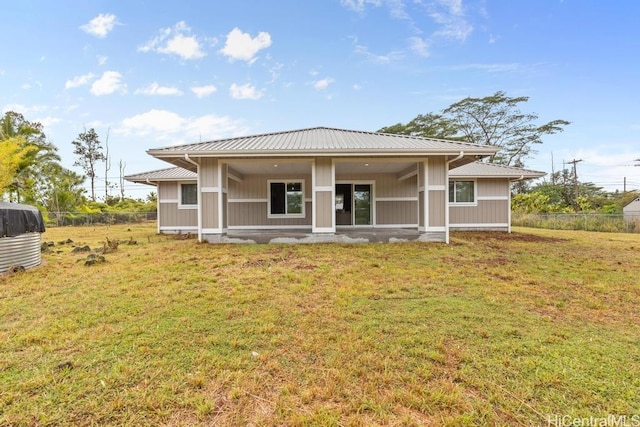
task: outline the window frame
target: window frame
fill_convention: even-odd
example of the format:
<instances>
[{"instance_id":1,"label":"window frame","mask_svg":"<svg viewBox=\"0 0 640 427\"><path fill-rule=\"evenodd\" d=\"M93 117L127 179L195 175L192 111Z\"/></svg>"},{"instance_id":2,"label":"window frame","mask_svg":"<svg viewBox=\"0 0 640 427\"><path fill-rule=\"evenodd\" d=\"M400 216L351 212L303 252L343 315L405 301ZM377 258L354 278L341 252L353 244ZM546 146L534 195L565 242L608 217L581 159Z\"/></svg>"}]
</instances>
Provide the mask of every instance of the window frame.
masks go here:
<instances>
[{"instance_id":1,"label":"window frame","mask_svg":"<svg viewBox=\"0 0 640 427\"><path fill-rule=\"evenodd\" d=\"M477 206L478 202L477 189L478 191L477 179L449 179L449 185L447 189L447 198L449 205L462 206ZM459 182L471 182L473 185L473 201L469 202L458 202L456 199L456 184ZM451 201L451 184L453 184L453 201Z\"/></svg>"},{"instance_id":2,"label":"window frame","mask_svg":"<svg viewBox=\"0 0 640 427\"><path fill-rule=\"evenodd\" d=\"M305 218L306 216L305 179L269 179L267 182L267 217L270 218ZM285 208L285 213L281 214L276 214L272 213L271 200L271 188L272 184L283 184L285 188L284 194L285 196L284 204ZM288 204L287 195L287 188L288 184L300 184L301 190L301 213L287 213Z\"/></svg>"},{"instance_id":3,"label":"window frame","mask_svg":"<svg viewBox=\"0 0 640 427\"><path fill-rule=\"evenodd\" d=\"M178 189L178 209L197 209L199 200L198 196L198 192L197 181L187 181L183 182L179 182ZM186 204L183 203L183 186L187 185L194 185L196 189L196 200L195 204L188 203Z\"/></svg>"}]
</instances>

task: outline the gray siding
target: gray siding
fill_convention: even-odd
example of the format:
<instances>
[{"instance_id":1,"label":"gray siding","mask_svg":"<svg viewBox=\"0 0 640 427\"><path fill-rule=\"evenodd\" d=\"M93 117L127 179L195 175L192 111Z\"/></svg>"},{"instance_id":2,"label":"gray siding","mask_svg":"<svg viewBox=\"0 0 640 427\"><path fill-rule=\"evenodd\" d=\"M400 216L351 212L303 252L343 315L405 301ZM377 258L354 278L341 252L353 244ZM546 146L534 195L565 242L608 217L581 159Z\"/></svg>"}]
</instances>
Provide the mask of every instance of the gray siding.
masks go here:
<instances>
[{"instance_id":1,"label":"gray siding","mask_svg":"<svg viewBox=\"0 0 640 427\"><path fill-rule=\"evenodd\" d=\"M170 231L165 229L166 227L170 227L175 230L179 230L183 227L197 227L197 209L178 209L177 203L160 203L160 210L159 214L161 231Z\"/></svg>"},{"instance_id":2,"label":"gray siding","mask_svg":"<svg viewBox=\"0 0 640 427\"><path fill-rule=\"evenodd\" d=\"M228 227L241 226L311 226L311 202L306 202L305 207L306 214L305 218L268 218L267 205L267 201L263 202L236 202L228 203Z\"/></svg>"},{"instance_id":3,"label":"gray siding","mask_svg":"<svg viewBox=\"0 0 640 427\"><path fill-rule=\"evenodd\" d=\"M181 231L184 227L192 228L197 227L197 208L179 209L179 182L161 182L158 184L159 210L159 222L160 231ZM192 183L195 181L187 181Z\"/></svg>"},{"instance_id":4,"label":"gray siding","mask_svg":"<svg viewBox=\"0 0 640 427\"><path fill-rule=\"evenodd\" d=\"M506 224L508 221L508 201L496 200L486 200L488 201L479 200L477 206L469 207L456 207L451 204L450 211L450 224L454 225L465 224Z\"/></svg>"},{"instance_id":5,"label":"gray siding","mask_svg":"<svg viewBox=\"0 0 640 427\"><path fill-rule=\"evenodd\" d=\"M396 224L401 225L417 225L418 221L418 212L417 201L379 201L376 203L377 209L376 216L376 221L378 225L392 225Z\"/></svg>"}]
</instances>

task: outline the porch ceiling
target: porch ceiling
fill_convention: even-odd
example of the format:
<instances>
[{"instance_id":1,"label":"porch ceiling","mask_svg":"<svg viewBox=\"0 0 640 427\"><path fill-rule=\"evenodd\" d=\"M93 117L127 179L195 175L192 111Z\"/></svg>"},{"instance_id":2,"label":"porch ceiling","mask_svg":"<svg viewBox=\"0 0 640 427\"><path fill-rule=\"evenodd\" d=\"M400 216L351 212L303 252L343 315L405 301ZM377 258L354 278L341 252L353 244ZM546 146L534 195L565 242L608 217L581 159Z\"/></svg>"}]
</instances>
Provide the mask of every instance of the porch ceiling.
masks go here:
<instances>
[{"instance_id":1,"label":"porch ceiling","mask_svg":"<svg viewBox=\"0 0 640 427\"><path fill-rule=\"evenodd\" d=\"M228 162L230 169L242 175L247 175L294 174L309 174L311 171L311 162L299 161L293 162L282 159L270 159L262 161L232 161ZM341 174L348 173L355 174L378 173L398 173L416 165L416 162L406 161L383 161L375 159L363 159L356 161L337 161L335 164L336 174Z\"/></svg>"}]
</instances>

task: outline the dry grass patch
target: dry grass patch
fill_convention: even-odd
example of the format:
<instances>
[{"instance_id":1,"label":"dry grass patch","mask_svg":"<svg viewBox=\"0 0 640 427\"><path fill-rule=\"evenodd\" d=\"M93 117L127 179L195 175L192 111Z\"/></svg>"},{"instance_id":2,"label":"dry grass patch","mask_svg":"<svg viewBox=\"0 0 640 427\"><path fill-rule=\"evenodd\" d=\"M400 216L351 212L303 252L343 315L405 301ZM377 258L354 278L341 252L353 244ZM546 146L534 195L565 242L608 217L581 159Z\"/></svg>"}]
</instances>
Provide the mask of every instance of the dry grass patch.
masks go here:
<instances>
[{"instance_id":1,"label":"dry grass patch","mask_svg":"<svg viewBox=\"0 0 640 427\"><path fill-rule=\"evenodd\" d=\"M639 296L640 236L518 229L516 233L453 233L451 245L427 244L210 245L156 234L154 225L49 229L43 239L60 242L70 238L73 243L56 244L44 254L45 266L0 279L0 425L408 425L545 425L547 414L566 414L581 417L640 413L640 325L635 304ZM84 266L85 253L73 253L73 245L99 248L107 238L121 242L100 264Z\"/></svg>"}]
</instances>

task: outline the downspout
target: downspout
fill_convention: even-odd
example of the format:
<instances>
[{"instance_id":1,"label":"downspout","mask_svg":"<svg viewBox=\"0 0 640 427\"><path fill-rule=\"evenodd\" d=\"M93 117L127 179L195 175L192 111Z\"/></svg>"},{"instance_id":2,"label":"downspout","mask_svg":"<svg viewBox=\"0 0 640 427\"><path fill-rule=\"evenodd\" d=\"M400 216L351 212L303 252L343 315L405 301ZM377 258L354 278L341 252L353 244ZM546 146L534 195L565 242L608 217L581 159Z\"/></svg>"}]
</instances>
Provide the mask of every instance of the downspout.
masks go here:
<instances>
[{"instance_id":1,"label":"downspout","mask_svg":"<svg viewBox=\"0 0 640 427\"><path fill-rule=\"evenodd\" d=\"M159 183L153 184L155 183L151 182L148 178L144 181L149 185L156 185L157 189L156 199L156 211L157 219L156 217L157 227L157 234L160 234L161 231L160 226L160 206L159 187Z\"/></svg>"},{"instance_id":2,"label":"downspout","mask_svg":"<svg viewBox=\"0 0 640 427\"><path fill-rule=\"evenodd\" d=\"M449 183L449 166L454 162L464 157L464 152L462 149L455 158L447 161L446 175L445 184L445 192L444 190L445 198L445 243L449 245L450 239L449 235L450 233L450 229L449 225L450 219L449 220L450 214L449 197L448 193Z\"/></svg>"},{"instance_id":3,"label":"downspout","mask_svg":"<svg viewBox=\"0 0 640 427\"><path fill-rule=\"evenodd\" d=\"M198 242L202 242L202 213L201 206L200 175L199 164L190 158L188 153L185 153L184 156L185 161L192 164L196 167L197 181L197 220Z\"/></svg>"},{"instance_id":4,"label":"downspout","mask_svg":"<svg viewBox=\"0 0 640 427\"><path fill-rule=\"evenodd\" d=\"M511 188L509 184L508 193L508 232L510 235L511 231ZM524 175L522 174L519 178L515 179L509 181L509 183L520 181L524 179Z\"/></svg>"}]
</instances>

